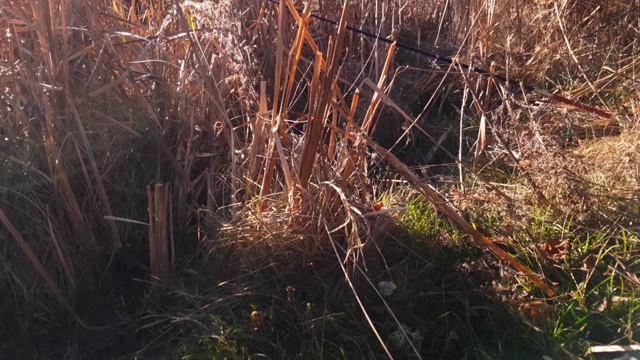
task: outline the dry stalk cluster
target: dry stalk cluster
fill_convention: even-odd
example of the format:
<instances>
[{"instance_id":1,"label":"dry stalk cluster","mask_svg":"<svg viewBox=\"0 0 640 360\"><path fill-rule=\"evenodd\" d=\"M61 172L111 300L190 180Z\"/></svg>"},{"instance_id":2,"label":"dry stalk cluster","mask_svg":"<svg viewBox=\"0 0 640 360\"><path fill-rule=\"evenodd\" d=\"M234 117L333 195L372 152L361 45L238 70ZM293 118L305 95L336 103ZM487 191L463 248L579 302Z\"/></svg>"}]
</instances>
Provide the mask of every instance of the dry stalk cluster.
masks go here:
<instances>
[{"instance_id":1,"label":"dry stalk cluster","mask_svg":"<svg viewBox=\"0 0 640 360\"><path fill-rule=\"evenodd\" d=\"M213 209L228 202L241 176L235 160L245 129L242 125L257 103L255 71L250 48L242 39L243 25L241 17L248 5L240 2L219 2L175 4L139 1L132 8L130 2L89 0L85 2L44 1L33 3L18 1L0 7L3 44L0 50L0 115L2 183L3 235L6 239L6 229L12 229L8 246L3 248L3 259L11 259L10 276L2 276L2 288L18 299L39 299L38 294L49 290L61 303L75 302L74 295L89 291L106 268L113 268L121 254L128 252L143 260L149 255L147 237L162 239L152 251L154 274L167 274L169 261L177 254L165 244L174 235L167 230L183 231L195 222L201 203ZM146 186L169 182L164 198L147 199ZM46 287L34 287L38 276L45 279ZM150 268L138 261L138 266L146 273ZM203 26L199 31L188 33L194 26Z\"/></svg>"}]
</instances>

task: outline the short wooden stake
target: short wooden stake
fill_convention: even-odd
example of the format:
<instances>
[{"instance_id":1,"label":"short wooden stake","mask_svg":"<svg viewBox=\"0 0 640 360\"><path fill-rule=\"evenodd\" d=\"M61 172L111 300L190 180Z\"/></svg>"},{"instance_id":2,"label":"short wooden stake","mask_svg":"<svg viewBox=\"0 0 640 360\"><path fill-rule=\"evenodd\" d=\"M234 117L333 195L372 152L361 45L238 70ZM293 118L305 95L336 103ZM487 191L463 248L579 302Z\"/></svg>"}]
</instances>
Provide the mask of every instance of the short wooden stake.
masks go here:
<instances>
[{"instance_id":1,"label":"short wooden stake","mask_svg":"<svg viewBox=\"0 0 640 360\"><path fill-rule=\"evenodd\" d=\"M166 277L170 272L173 261L170 262L169 253L169 233L173 231L169 227L168 216L168 212L171 213L170 208L171 201L170 196L169 185L156 184L152 190L151 185L147 186L149 217L149 244L150 266L150 273L152 281L155 282ZM171 253L175 252L173 242L171 245ZM170 239L173 240L173 235ZM172 260L174 255L172 253Z\"/></svg>"}]
</instances>

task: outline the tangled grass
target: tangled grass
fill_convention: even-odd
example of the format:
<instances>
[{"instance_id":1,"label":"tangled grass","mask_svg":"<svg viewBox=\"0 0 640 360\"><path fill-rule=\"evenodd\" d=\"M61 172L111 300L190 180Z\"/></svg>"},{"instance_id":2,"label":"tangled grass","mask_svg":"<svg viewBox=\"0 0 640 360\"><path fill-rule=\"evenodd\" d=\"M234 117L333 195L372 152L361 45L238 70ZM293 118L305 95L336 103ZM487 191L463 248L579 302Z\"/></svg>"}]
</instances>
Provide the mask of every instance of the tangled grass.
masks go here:
<instances>
[{"instance_id":1,"label":"tangled grass","mask_svg":"<svg viewBox=\"0 0 640 360\"><path fill-rule=\"evenodd\" d=\"M349 7L331 0L302 4L286 1L87 1L11 2L0 7L0 28L5 40L0 50L0 233L5 240L0 251L0 315L2 319L0 353L29 358L175 356L247 358L259 355L306 358L451 357L491 358L536 355L576 358L596 343L633 344L639 342L636 298L638 287L638 173L637 6L620 1L603 4L575 1L437 1L365 2ZM577 109L561 108L506 85L463 69L464 62L604 109L617 117L605 122ZM455 59L449 67L425 60L346 30L347 24ZM171 239L167 274L157 274L149 249ZM165 212L153 212L145 187L167 183ZM341 20L338 28L310 17L310 13ZM379 282L396 285L390 297L380 295Z\"/></svg>"}]
</instances>

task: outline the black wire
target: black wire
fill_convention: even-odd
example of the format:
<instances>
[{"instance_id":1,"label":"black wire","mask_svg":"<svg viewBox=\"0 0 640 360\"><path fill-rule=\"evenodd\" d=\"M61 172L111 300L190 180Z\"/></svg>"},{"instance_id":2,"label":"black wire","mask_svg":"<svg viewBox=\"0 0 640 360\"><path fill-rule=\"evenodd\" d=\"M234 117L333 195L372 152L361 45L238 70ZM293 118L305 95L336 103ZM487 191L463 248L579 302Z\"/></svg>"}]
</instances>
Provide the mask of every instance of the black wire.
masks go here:
<instances>
[{"instance_id":1,"label":"black wire","mask_svg":"<svg viewBox=\"0 0 640 360\"><path fill-rule=\"evenodd\" d=\"M397 48L406 50L435 60L447 64L453 64L454 62L453 58L446 57L419 49L406 44L395 41L386 37L382 37L355 27L348 25L346 27L349 31L369 37L388 44L396 43ZM512 85L521 86L527 91L533 92L537 90L532 86L502 76L481 68L476 68L468 64L457 62L461 67L479 74L490 75L499 80ZM339 22L317 15L309 14L314 18L338 27ZM266 1L276 4L280 2L276 0L268 0ZM295 8L301 14L301 9Z\"/></svg>"}]
</instances>

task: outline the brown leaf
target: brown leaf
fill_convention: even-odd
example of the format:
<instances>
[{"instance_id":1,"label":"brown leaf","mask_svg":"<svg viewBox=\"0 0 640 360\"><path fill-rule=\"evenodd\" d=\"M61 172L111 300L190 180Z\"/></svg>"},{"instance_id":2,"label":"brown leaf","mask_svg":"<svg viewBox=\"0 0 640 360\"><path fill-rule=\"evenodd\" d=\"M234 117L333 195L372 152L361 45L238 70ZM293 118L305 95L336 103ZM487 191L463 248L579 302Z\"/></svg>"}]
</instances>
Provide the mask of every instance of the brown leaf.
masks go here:
<instances>
[{"instance_id":1,"label":"brown leaf","mask_svg":"<svg viewBox=\"0 0 640 360\"><path fill-rule=\"evenodd\" d=\"M542 301L532 301L530 302L523 302L520 306L521 309L525 311L527 315L531 318L536 325L543 328L550 325L551 319L553 314L555 310L555 306L551 305L546 302Z\"/></svg>"},{"instance_id":2,"label":"brown leaf","mask_svg":"<svg viewBox=\"0 0 640 360\"><path fill-rule=\"evenodd\" d=\"M542 249L547 256L553 258L561 258L569 255L569 240L553 239L547 239L544 244Z\"/></svg>"}]
</instances>

